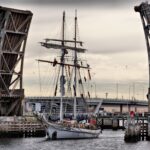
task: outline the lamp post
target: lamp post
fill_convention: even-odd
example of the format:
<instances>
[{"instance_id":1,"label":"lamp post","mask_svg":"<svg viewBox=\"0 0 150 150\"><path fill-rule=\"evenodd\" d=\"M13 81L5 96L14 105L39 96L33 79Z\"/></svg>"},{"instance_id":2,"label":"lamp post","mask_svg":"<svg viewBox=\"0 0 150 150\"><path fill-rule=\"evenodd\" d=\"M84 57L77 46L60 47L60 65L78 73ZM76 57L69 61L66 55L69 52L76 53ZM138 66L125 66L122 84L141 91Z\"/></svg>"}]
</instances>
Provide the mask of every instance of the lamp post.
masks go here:
<instances>
[{"instance_id":1,"label":"lamp post","mask_svg":"<svg viewBox=\"0 0 150 150\"><path fill-rule=\"evenodd\" d=\"M144 89L145 91L144 86L143 84L142 93L142 97L143 95L142 99L144 100Z\"/></svg>"},{"instance_id":2,"label":"lamp post","mask_svg":"<svg viewBox=\"0 0 150 150\"><path fill-rule=\"evenodd\" d=\"M96 86L96 83L94 83L95 89L95 98L97 98Z\"/></svg>"},{"instance_id":3,"label":"lamp post","mask_svg":"<svg viewBox=\"0 0 150 150\"><path fill-rule=\"evenodd\" d=\"M129 101L130 99L130 92L131 88L130 90L131 87L129 83Z\"/></svg>"},{"instance_id":4,"label":"lamp post","mask_svg":"<svg viewBox=\"0 0 150 150\"><path fill-rule=\"evenodd\" d=\"M116 99L118 99L118 92L119 84L117 82L116 87Z\"/></svg>"},{"instance_id":5,"label":"lamp post","mask_svg":"<svg viewBox=\"0 0 150 150\"><path fill-rule=\"evenodd\" d=\"M108 98L108 92L105 93L106 99Z\"/></svg>"},{"instance_id":6,"label":"lamp post","mask_svg":"<svg viewBox=\"0 0 150 150\"><path fill-rule=\"evenodd\" d=\"M133 81L133 97L132 95L134 101L135 99L135 83Z\"/></svg>"}]
</instances>

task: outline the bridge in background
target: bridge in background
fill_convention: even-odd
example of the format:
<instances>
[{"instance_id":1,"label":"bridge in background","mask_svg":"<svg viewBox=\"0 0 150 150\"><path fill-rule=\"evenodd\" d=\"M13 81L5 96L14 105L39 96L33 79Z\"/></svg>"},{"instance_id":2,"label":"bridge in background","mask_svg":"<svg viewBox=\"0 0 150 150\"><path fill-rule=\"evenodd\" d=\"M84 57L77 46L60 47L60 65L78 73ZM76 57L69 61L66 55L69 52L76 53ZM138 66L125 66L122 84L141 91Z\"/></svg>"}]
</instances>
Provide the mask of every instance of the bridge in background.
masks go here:
<instances>
[{"instance_id":1,"label":"bridge in background","mask_svg":"<svg viewBox=\"0 0 150 150\"><path fill-rule=\"evenodd\" d=\"M91 107L96 108L96 107L100 102L102 107L107 110L108 110L107 108L111 109L118 108L116 111L121 113L125 111L123 110L126 109L126 112L133 110L138 112L138 108L142 108L144 109L143 112L148 110L148 101L142 100L133 100L123 99L125 100L119 99L113 99L97 98L91 98L86 100L88 106ZM41 105L51 105L50 102L57 103L59 106L60 98L61 97L26 97L24 101L25 105L28 103L32 104L41 103ZM79 102L82 101L81 98L77 98L78 104L78 107L80 107L79 105L84 105L84 103ZM66 102L68 103L72 98L65 97L67 98L63 98L68 101ZM72 105L72 103L69 104ZM50 107L49 108L50 110Z\"/></svg>"}]
</instances>

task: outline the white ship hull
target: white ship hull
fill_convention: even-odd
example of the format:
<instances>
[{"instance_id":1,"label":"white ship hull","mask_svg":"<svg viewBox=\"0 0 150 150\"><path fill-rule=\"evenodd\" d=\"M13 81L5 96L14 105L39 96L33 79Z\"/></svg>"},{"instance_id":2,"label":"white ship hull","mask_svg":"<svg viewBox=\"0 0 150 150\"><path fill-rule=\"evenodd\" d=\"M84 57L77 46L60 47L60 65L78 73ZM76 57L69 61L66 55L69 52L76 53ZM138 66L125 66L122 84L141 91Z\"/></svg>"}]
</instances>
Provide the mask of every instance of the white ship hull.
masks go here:
<instances>
[{"instance_id":1,"label":"white ship hull","mask_svg":"<svg viewBox=\"0 0 150 150\"><path fill-rule=\"evenodd\" d=\"M66 127L61 126L63 125L58 125L53 123L49 123L49 126L47 128L47 136L48 138L53 140L60 139L78 139L93 138L98 138L100 133L101 133L101 130L100 129L94 130L80 128Z\"/></svg>"}]
</instances>

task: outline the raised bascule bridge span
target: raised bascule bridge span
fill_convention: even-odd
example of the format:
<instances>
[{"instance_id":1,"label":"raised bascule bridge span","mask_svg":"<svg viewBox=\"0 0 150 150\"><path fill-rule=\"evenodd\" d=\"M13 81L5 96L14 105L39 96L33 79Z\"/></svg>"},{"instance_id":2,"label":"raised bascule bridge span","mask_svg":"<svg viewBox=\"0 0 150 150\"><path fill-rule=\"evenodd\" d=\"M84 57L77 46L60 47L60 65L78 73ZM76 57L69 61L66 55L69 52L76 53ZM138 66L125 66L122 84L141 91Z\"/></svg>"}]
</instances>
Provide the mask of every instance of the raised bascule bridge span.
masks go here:
<instances>
[{"instance_id":1,"label":"raised bascule bridge span","mask_svg":"<svg viewBox=\"0 0 150 150\"><path fill-rule=\"evenodd\" d=\"M14 116L14 115L18 116L22 114L22 101L24 97L24 91L22 83L23 79L23 68L25 51L28 33L32 16L32 12L28 11L21 10L3 7L0 6L0 116Z\"/></svg>"},{"instance_id":2,"label":"raised bascule bridge span","mask_svg":"<svg viewBox=\"0 0 150 150\"><path fill-rule=\"evenodd\" d=\"M149 2L142 2L139 6L135 6L135 11L140 13L140 15L143 27L145 38L147 48L148 58L148 65L149 63L148 67L149 65L148 71L149 69L149 85L147 97L148 99L148 110L150 113L150 4L147 3Z\"/></svg>"},{"instance_id":3,"label":"raised bascule bridge span","mask_svg":"<svg viewBox=\"0 0 150 150\"><path fill-rule=\"evenodd\" d=\"M23 68L25 51L27 39L31 21L33 15L31 11L27 11L10 8L2 7L0 5L0 116L12 116L16 115L17 116L22 115L22 100L24 99L23 78ZM146 101L126 100L118 99L99 99L86 100L89 105L95 106L99 104L101 100L103 100L102 107L119 106L121 113L124 106L128 106L128 111L133 106L145 107L149 106L149 112L150 110L150 90L148 90L148 105ZM139 12L141 17L142 22L147 46L149 65L150 66L150 48L149 41L150 35L149 37L150 31L150 5L147 3L143 3L139 6L135 7L135 11ZM36 102L40 101L43 102L48 101L52 98L46 97L48 98L36 97L27 97L24 102L32 101ZM149 86L150 88L150 81Z\"/></svg>"}]
</instances>

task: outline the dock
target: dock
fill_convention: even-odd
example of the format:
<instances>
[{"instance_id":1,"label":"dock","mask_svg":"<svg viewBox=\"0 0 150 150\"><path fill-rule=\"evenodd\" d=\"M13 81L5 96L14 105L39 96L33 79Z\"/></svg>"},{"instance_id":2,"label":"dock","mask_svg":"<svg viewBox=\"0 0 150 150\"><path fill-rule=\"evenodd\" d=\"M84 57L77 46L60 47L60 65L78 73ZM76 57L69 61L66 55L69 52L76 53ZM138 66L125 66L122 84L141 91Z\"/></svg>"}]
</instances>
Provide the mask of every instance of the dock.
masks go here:
<instances>
[{"instance_id":1,"label":"dock","mask_svg":"<svg viewBox=\"0 0 150 150\"><path fill-rule=\"evenodd\" d=\"M35 117L33 116L27 116L19 117L13 116L15 117L0 117L0 138L9 137L13 137L17 138L24 137L24 138L29 137L46 137L46 133L44 125ZM100 115L96 117L97 126L101 128L103 130L107 129L116 130L125 130L125 135L126 135L128 128L127 121L128 123L128 117L123 115L115 116L100 116ZM138 124L140 130L138 131L138 135L136 132L136 137L134 134L130 134L134 136L128 136L126 140L130 142L133 139L137 141L144 140L150 140L150 129L149 118L146 114L145 116L137 116L135 119L135 123ZM128 131L128 133L131 132L133 131Z\"/></svg>"},{"instance_id":2,"label":"dock","mask_svg":"<svg viewBox=\"0 0 150 150\"><path fill-rule=\"evenodd\" d=\"M0 117L0 138L7 137L16 137L14 138L21 137L45 137L46 135L45 131L44 126L33 117L10 117L4 118L6 117Z\"/></svg>"},{"instance_id":3,"label":"dock","mask_svg":"<svg viewBox=\"0 0 150 150\"><path fill-rule=\"evenodd\" d=\"M134 124L131 120L131 122L129 122L129 116L120 115L116 116L97 116L97 125L99 128L100 126L102 130L106 129L119 130L121 130L119 129L125 130L125 137L124 137L126 142L134 142L147 140L150 141L150 118L148 114L143 115L145 116L135 116L134 119Z\"/></svg>"}]
</instances>

